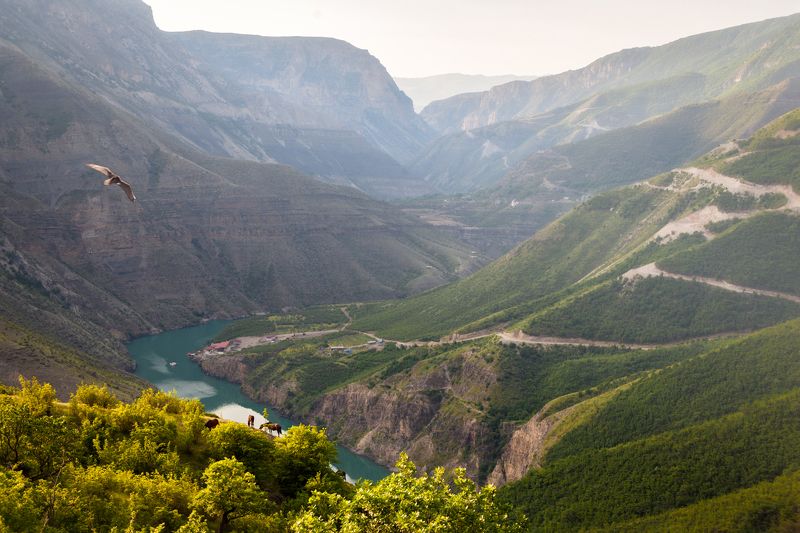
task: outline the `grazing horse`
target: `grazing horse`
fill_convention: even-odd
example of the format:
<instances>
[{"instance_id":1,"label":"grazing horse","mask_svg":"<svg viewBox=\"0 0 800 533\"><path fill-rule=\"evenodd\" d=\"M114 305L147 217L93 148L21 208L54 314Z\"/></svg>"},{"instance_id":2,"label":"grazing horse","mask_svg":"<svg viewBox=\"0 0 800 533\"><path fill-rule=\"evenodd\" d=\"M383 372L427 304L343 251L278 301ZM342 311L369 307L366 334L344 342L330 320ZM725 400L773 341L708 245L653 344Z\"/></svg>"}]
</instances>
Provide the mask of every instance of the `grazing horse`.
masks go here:
<instances>
[{"instance_id":1,"label":"grazing horse","mask_svg":"<svg viewBox=\"0 0 800 533\"><path fill-rule=\"evenodd\" d=\"M248 427L253 428L255 420L254 415L248 415L247 422Z\"/></svg>"},{"instance_id":2,"label":"grazing horse","mask_svg":"<svg viewBox=\"0 0 800 533\"><path fill-rule=\"evenodd\" d=\"M212 418L205 423L205 427L209 429L210 430L212 430L217 427L220 423L219 419L213 418Z\"/></svg>"},{"instance_id":3,"label":"grazing horse","mask_svg":"<svg viewBox=\"0 0 800 533\"><path fill-rule=\"evenodd\" d=\"M280 424L278 423L272 423L266 422L261 425L259 429L263 431L265 430L272 431L276 432L279 437L282 433L282 428Z\"/></svg>"}]
</instances>

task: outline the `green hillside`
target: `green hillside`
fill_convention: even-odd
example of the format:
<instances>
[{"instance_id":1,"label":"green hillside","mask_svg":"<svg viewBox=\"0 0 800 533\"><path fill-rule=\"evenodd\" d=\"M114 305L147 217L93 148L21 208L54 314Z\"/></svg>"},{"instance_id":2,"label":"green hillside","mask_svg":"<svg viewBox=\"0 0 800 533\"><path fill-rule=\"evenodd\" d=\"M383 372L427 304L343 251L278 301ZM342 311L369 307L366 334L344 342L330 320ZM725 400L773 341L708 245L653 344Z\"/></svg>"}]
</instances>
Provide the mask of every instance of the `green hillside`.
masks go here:
<instances>
[{"instance_id":1,"label":"green hillside","mask_svg":"<svg viewBox=\"0 0 800 533\"><path fill-rule=\"evenodd\" d=\"M651 515L685 506L763 482L768 482L780 474L800 468L800 458L794 445L800 377L798 363L799 322L793 321L726 344L648 375L618 393L584 422L568 433L549 451L544 469L531 471L522 481L504 487L501 493L532 519L532 526L563 530L591 526L602 526L644 515ZM666 530L665 524L692 511L686 510L631 524L647 524L647 530ZM782 485L789 481L776 481L776 493ZM766 485L755 488L754 493L765 490Z\"/></svg>"},{"instance_id":2,"label":"green hillside","mask_svg":"<svg viewBox=\"0 0 800 533\"><path fill-rule=\"evenodd\" d=\"M523 329L527 334L561 337L571 337L641 343L667 342L724 333L757 329L800 316L800 304L770 297L736 293L698 283L672 279L649 278L629 283L615 280L602 285L575 299L538 313L524 323Z\"/></svg>"},{"instance_id":3,"label":"green hillside","mask_svg":"<svg viewBox=\"0 0 800 533\"><path fill-rule=\"evenodd\" d=\"M483 327L519 318L548 303L545 297L569 286L619 254L634 247L658 227L658 223L684 207L679 196L669 192L642 188L628 188L601 194L572 211L500 259L466 279L407 300L370 305L357 310L353 327L362 330L373 330L386 338L402 339L438 336L480 320Z\"/></svg>"},{"instance_id":4,"label":"green hillside","mask_svg":"<svg viewBox=\"0 0 800 533\"><path fill-rule=\"evenodd\" d=\"M676 266L676 272L718 277L750 286L793 292L797 247L794 214L776 212L788 204L773 191L758 198L680 173L669 173L644 185L634 186L601 193L572 210L503 257L468 278L424 294L397 302L369 305L357 310L354 328L371 331L390 339L437 338L453 331L472 331L491 326L517 324L532 333L617 340L662 341L761 327L794 317L794 304L750 295L737 295L709 287L692 288L684 281L647 281L625 288L611 282L626 270L655 260L661 266ZM792 153L797 147L793 129L797 112L791 112L755 133L752 141L741 141L732 148L716 150L697 162L723 171L758 154L776 155L781 150ZM710 224L717 233L714 239L689 234L674 240L648 240L663 226L712 204L727 212L742 211L744 217L766 212L732 227ZM788 184L789 178L778 172L773 181ZM682 303L701 306L683 313ZM638 314L640 325L625 322ZM600 160L600 151L585 161ZM764 152L750 147L771 146ZM700 225L694 233L709 229ZM772 147L776 134L779 148ZM603 320L611 330L599 325ZM663 306L649 304L659 300Z\"/></svg>"},{"instance_id":5,"label":"green hillside","mask_svg":"<svg viewBox=\"0 0 800 533\"><path fill-rule=\"evenodd\" d=\"M519 513L530 520L531 530L571 531L584 527L603 526L688 505L773 479L785 471L800 469L800 449L795 445L800 433L798 404L800 390L745 406L741 411L718 419L611 448L583 453L552 462L542 469L532 471L522 480L502 490L503 500L515 505Z\"/></svg>"},{"instance_id":6,"label":"green hillside","mask_svg":"<svg viewBox=\"0 0 800 533\"><path fill-rule=\"evenodd\" d=\"M566 435L550 452L550 458L565 457L589 449L610 448L624 443L722 416L741 408L744 404L770 395L791 391L800 385L800 362L798 358L799 322L795 320L751 335L741 340L729 341L722 346L684 363L667 369L622 391L586 424Z\"/></svg>"},{"instance_id":7,"label":"green hillside","mask_svg":"<svg viewBox=\"0 0 800 533\"><path fill-rule=\"evenodd\" d=\"M467 464L476 478L511 484L504 492L543 529L599 527L672 510L769 481L797 462L780 431L792 415L780 394L796 394L800 381L795 368L798 324L800 305L793 300L798 259L796 200L788 192L777 202L773 191L704 170L740 161L771 143L791 130L791 113L756 133L752 140L726 145L699 159L692 167L654 177L646 183L597 194L486 268L463 280L411 298L353 307L353 329L372 332L386 339L434 339L443 341L398 352L354 379L334 378L305 412L310 419L326 421L341 438L373 454L380 454L376 440L389 448L404 446L423 464ZM722 433L736 436L731 446L773 455L774 463L755 467L747 476L736 473L745 463L730 464L717 488L708 480L719 465L703 455ZM500 333L502 341L485 340L448 345L462 333L488 330ZM693 480L682 489L677 478L642 477L661 463ZM608 461L585 485L579 472L591 469L594 461ZM761 423L765 440L748 449L751 429ZM642 470L624 471L616 481L610 473L628 463L642 463ZM393 437L389 419L409 429L403 438ZM538 340L524 335L540 336L556 346L514 345ZM651 344L652 350L614 347L612 343ZM753 415L748 404L763 401L763 414ZM447 452L453 439L467 443L462 450ZM640 498L632 479L648 483ZM293 382L304 383L300 368L312 368L302 363ZM614 489L603 494L605 477ZM513 483L533 467L524 482ZM779 138L787 151L795 145ZM758 290L786 292L771 296ZM720 281L743 287L720 286ZM376 405L384 415L375 418Z\"/></svg>"},{"instance_id":8,"label":"green hillside","mask_svg":"<svg viewBox=\"0 0 800 533\"><path fill-rule=\"evenodd\" d=\"M616 523L608 528L600 528L592 531L625 532L636 533L644 531L665 532L676 531L695 532L718 531L734 532L767 531L773 532L791 531L800 525L800 517L797 512L800 502L800 470L795 470L779 476L773 480L761 482L751 487L699 502L686 507L656 515L621 523Z\"/></svg>"},{"instance_id":9,"label":"green hillside","mask_svg":"<svg viewBox=\"0 0 800 533\"><path fill-rule=\"evenodd\" d=\"M670 272L723 279L739 285L800 295L800 217L782 213L766 213L737 223L714 239L659 261L658 266Z\"/></svg>"}]
</instances>

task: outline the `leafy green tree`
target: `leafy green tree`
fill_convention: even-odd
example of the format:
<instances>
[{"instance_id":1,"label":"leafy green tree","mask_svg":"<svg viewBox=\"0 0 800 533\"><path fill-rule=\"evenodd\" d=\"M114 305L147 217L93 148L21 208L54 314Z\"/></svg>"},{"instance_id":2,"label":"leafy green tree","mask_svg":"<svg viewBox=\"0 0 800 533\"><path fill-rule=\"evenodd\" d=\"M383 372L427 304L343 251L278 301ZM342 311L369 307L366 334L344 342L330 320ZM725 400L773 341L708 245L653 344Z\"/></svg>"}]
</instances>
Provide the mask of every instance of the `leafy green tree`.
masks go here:
<instances>
[{"instance_id":1,"label":"leafy green tree","mask_svg":"<svg viewBox=\"0 0 800 533\"><path fill-rule=\"evenodd\" d=\"M106 385L99 386L92 384L84 384L79 386L75 392L70 396L70 406L79 404L89 406L96 406L106 408L112 408L119 405L119 401L114 394L110 391Z\"/></svg>"},{"instance_id":2,"label":"leafy green tree","mask_svg":"<svg viewBox=\"0 0 800 533\"><path fill-rule=\"evenodd\" d=\"M0 402L0 464L6 467L23 471L29 479L35 480L49 477L77 453L78 443L78 435L76 430L68 425L66 420L62 417L34 416L29 403L18 403L13 398Z\"/></svg>"},{"instance_id":3,"label":"leafy green tree","mask_svg":"<svg viewBox=\"0 0 800 533\"><path fill-rule=\"evenodd\" d=\"M77 430L69 424L67 417L42 417L30 420L28 438L29 444L26 448L23 469L28 478L34 480L52 478L67 464L79 455L79 435Z\"/></svg>"},{"instance_id":4,"label":"leafy green tree","mask_svg":"<svg viewBox=\"0 0 800 533\"><path fill-rule=\"evenodd\" d=\"M52 385L48 383L40 384L36 376L30 380L26 380L23 376L19 376L19 381L21 389L18 396L22 404L29 408L33 416L40 416L51 413L53 403L56 399L56 392Z\"/></svg>"},{"instance_id":5,"label":"leafy green tree","mask_svg":"<svg viewBox=\"0 0 800 533\"><path fill-rule=\"evenodd\" d=\"M209 454L212 458L218 460L230 457L234 457L244 465L248 472L254 475L257 482L261 488L274 488L275 472L275 445L270 437L260 431L256 431L241 424L226 423L220 425L207 435Z\"/></svg>"},{"instance_id":6,"label":"leafy green tree","mask_svg":"<svg viewBox=\"0 0 800 533\"><path fill-rule=\"evenodd\" d=\"M292 531L298 533L371 531L375 533L436 532L448 533L477 532L495 533L521 531L521 525L510 520L505 509L495 503L495 488L490 485L479 490L467 477L463 469L456 469L451 484L446 477L444 468L437 468L432 475L416 476L416 466L402 453L396 465L399 471L375 484L366 482L358 487L353 498L348 500L339 495L321 492L314 492L304 513L300 514L292 526Z\"/></svg>"},{"instance_id":7,"label":"leafy green tree","mask_svg":"<svg viewBox=\"0 0 800 533\"><path fill-rule=\"evenodd\" d=\"M19 464L23 458L28 442L27 436L29 435L32 417L30 409L11 398L0 403L0 461L4 466L11 468Z\"/></svg>"},{"instance_id":8,"label":"leafy green tree","mask_svg":"<svg viewBox=\"0 0 800 533\"><path fill-rule=\"evenodd\" d=\"M330 464L336 460L337 452L335 445L328 439L324 428L301 424L292 427L287 430L283 438L277 439L275 445L278 452L277 459L279 463L278 480L283 493L291 497L295 496L317 473L325 473L330 471Z\"/></svg>"},{"instance_id":9,"label":"leafy green tree","mask_svg":"<svg viewBox=\"0 0 800 533\"><path fill-rule=\"evenodd\" d=\"M270 506L256 484L255 477L246 469L245 465L233 458L228 458L213 463L204 471L203 478L205 487L196 494L192 503L192 507L213 519L219 521L217 532L222 533L229 530L230 525L233 521L246 516L256 514Z\"/></svg>"},{"instance_id":10,"label":"leafy green tree","mask_svg":"<svg viewBox=\"0 0 800 533\"><path fill-rule=\"evenodd\" d=\"M192 511L186 523L177 530L177 533L208 533L210 530L206 522L197 511Z\"/></svg>"},{"instance_id":11,"label":"leafy green tree","mask_svg":"<svg viewBox=\"0 0 800 533\"><path fill-rule=\"evenodd\" d=\"M34 486L20 472L7 470L0 468L0 531L22 531L29 530L37 525L40 521L40 513L37 494Z\"/></svg>"}]
</instances>

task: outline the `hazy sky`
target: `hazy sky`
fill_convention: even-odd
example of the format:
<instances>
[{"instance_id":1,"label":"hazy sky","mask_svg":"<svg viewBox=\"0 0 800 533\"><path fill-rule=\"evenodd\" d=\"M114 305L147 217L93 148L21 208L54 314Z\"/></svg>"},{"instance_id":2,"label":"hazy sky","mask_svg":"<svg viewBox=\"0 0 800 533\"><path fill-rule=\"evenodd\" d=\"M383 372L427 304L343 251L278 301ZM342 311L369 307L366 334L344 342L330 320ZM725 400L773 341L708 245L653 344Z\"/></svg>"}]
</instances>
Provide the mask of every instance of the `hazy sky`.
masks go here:
<instances>
[{"instance_id":1,"label":"hazy sky","mask_svg":"<svg viewBox=\"0 0 800 533\"><path fill-rule=\"evenodd\" d=\"M156 22L160 28L169 31L196 29L277 36L295 35L336 37L368 50L379 59L393 76L423 76L452 72L479 74L535 74L554 73L580 67L603 55L625 48L666 43L680 37L800 11L800 0L279 0L144 0L153 7Z\"/></svg>"}]
</instances>

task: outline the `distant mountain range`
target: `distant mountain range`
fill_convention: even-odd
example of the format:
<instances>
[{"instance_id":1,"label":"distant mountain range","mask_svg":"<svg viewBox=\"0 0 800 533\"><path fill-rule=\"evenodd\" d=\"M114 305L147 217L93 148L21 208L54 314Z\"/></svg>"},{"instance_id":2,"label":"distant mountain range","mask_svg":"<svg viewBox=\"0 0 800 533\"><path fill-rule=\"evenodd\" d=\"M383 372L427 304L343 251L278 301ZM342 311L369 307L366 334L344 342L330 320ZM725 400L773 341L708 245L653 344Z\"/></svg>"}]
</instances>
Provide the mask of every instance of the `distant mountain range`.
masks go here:
<instances>
[{"instance_id":1,"label":"distant mountain range","mask_svg":"<svg viewBox=\"0 0 800 533\"><path fill-rule=\"evenodd\" d=\"M446 192L466 192L493 185L509 172L518 173L517 165L537 152L603 135L616 129L633 126L687 106L763 91L800 76L800 14L684 38L659 47L629 49L604 57L581 69L539 78L528 82L518 81L498 86L484 92L459 95L430 104L420 113L427 122L443 135L431 144L413 165L412 172ZM765 122L755 122L747 128L728 132L733 136L744 136ZM661 169L651 168L650 173L657 173ZM795 104L787 99L785 106Z\"/></svg>"},{"instance_id":2,"label":"distant mountain range","mask_svg":"<svg viewBox=\"0 0 800 533\"><path fill-rule=\"evenodd\" d=\"M515 81L530 81L538 76L498 75L494 76L462 74L458 73L450 73L423 77L394 77L395 81L401 90L407 94L413 101L415 110L419 112L432 102L465 93L482 92L490 89L495 86Z\"/></svg>"}]
</instances>

